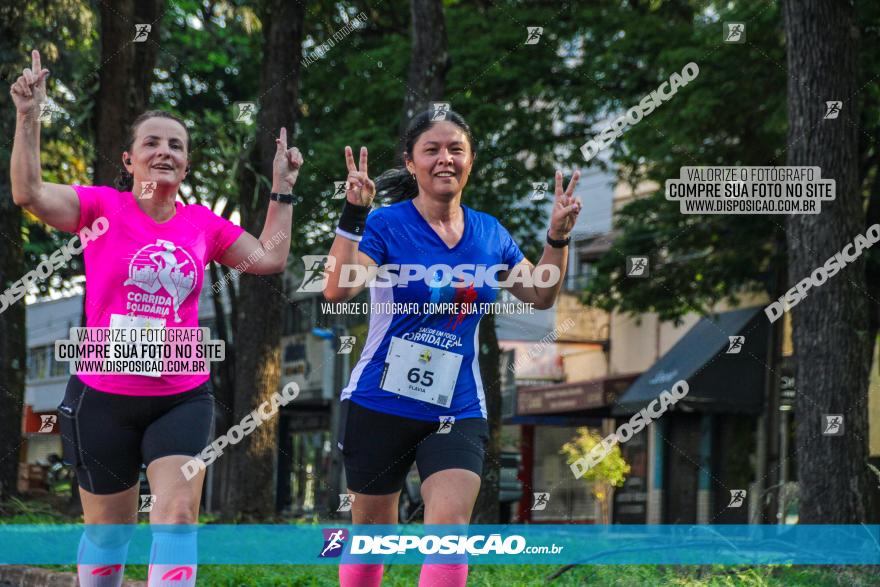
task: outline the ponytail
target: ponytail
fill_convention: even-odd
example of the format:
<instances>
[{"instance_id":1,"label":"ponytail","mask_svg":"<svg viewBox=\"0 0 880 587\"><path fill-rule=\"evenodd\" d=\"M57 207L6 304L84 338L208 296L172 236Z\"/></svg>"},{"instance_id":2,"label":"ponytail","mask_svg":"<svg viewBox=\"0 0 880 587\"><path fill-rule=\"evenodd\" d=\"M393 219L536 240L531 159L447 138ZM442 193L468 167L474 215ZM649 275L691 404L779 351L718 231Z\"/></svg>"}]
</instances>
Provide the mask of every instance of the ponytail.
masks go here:
<instances>
[{"instance_id":1,"label":"ponytail","mask_svg":"<svg viewBox=\"0 0 880 587\"><path fill-rule=\"evenodd\" d=\"M385 202L392 204L412 199L418 195L419 191L417 182L413 176L406 168L400 167L387 170L375 179L376 193L376 197Z\"/></svg>"},{"instance_id":2,"label":"ponytail","mask_svg":"<svg viewBox=\"0 0 880 587\"><path fill-rule=\"evenodd\" d=\"M114 182L116 189L121 192L129 192L133 191L134 184L133 179L133 175L123 168L123 169L117 176Z\"/></svg>"}]
</instances>

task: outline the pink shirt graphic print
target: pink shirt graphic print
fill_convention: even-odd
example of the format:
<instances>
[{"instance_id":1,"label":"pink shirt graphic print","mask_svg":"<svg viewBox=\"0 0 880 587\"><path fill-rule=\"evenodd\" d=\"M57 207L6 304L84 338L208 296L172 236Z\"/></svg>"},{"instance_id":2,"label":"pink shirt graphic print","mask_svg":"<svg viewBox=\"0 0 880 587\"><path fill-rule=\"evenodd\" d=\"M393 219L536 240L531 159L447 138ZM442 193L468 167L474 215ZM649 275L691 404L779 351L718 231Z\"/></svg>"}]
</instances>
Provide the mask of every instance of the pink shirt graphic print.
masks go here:
<instances>
[{"instance_id":1,"label":"pink shirt graphic print","mask_svg":"<svg viewBox=\"0 0 880 587\"><path fill-rule=\"evenodd\" d=\"M170 220L159 224L141 210L132 192L120 192L110 187L73 186L80 200L80 218L77 230L92 226L96 219L105 217L108 224L107 231L84 248L86 276L86 326L105 328L145 318L169 328L198 328L198 300L203 283L205 265L219 257L243 232L242 228L215 214L205 206L175 202L176 213ZM101 391L125 395L152 396L176 394L193 389L208 380L208 375L162 374L157 377L117 374L79 374L80 379L87 385Z\"/></svg>"}]
</instances>

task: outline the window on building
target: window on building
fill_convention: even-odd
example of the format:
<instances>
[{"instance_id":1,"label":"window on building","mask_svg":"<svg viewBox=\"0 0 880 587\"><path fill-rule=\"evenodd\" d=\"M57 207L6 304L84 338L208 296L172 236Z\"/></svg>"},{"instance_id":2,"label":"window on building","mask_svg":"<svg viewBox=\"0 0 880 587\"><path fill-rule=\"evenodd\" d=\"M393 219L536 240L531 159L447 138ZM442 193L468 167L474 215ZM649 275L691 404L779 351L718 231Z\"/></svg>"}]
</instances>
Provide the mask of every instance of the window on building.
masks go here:
<instances>
[{"instance_id":1,"label":"window on building","mask_svg":"<svg viewBox=\"0 0 880 587\"><path fill-rule=\"evenodd\" d=\"M584 289L592 280L596 274L596 268L593 261L581 261L576 267L575 273L568 277L568 287L572 289Z\"/></svg>"},{"instance_id":2,"label":"window on building","mask_svg":"<svg viewBox=\"0 0 880 587\"><path fill-rule=\"evenodd\" d=\"M69 363L65 361L56 361L54 355L54 346L50 345L43 345L45 346L34 347L28 350L27 355L27 374L26 379L29 381L38 381L50 378L63 377L69 375Z\"/></svg>"},{"instance_id":3,"label":"window on building","mask_svg":"<svg viewBox=\"0 0 880 587\"><path fill-rule=\"evenodd\" d=\"M39 380L46 379L49 374L49 355L48 353L49 347L42 346L30 348L27 354L27 380Z\"/></svg>"},{"instance_id":4,"label":"window on building","mask_svg":"<svg viewBox=\"0 0 880 587\"><path fill-rule=\"evenodd\" d=\"M50 361L50 370L49 377L62 377L70 374L70 362L64 361L57 361L54 355L54 351L52 347L47 347Z\"/></svg>"},{"instance_id":5,"label":"window on building","mask_svg":"<svg viewBox=\"0 0 880 587\"><path fill-rule=\"evenodd\" d=\"M597 271L595 263L591 261L583 261L579 269L579 274L586 279L592 279L596 275Z\"/></svg>"},{"instance_id":6,"label":"window on building","mask_svg":"<svg viewBox=\"0 0 880 587\"><path fill-rule=\"evenodd\" d=\"M536 509L531 512L533 521L550 521L562 523L593 520L598 521L600 517L597 503L592 494L592 484L582 479L575 479L569 466L559 448L577 435L577 427L547 426L536 426L535 431L533 485L533 492L550 492L547 505L542 509Z\"/></svg>"}]
</instances>

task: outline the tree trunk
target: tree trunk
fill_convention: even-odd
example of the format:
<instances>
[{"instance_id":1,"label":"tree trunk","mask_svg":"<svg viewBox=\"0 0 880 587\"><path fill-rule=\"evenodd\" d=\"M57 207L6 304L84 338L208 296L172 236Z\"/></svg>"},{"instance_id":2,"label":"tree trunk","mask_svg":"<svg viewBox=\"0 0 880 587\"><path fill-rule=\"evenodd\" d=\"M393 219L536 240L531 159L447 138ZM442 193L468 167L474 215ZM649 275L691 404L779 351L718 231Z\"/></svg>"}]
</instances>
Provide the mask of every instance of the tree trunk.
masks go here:
<instances>
[{"instance_id":1,"label":"tree trunk","mask_svg":"<svg viewBox=\"0 0 880 587\"><path fill-rule=\"evenodd\" d=\"M219 284L218 291L212 291L212 303L214 308L217 333L218 338L224 341L225 351L225 360L219 363L213 371L212 381L215 399L220 405L221 412L224 420L230 420L232 407L234 403L234 377L235 369L234 342L227 328L226 319L228 312L223 301L223 289L228 288L227 292L231 299L235 297L234 285L231 280L231 272L226 268L216 263L212 263L209 268L212 284ZM215 426L219 427L223 424L226 428L233 423L230 421L216 421ZM233 310L232 317L236 315ZM234 309L235 304L231 304Z\"/></svg>"},{"instance_id":2,"label":"tree trunk","mask_svg":"<svg viewBox=\"0 0 880 587\"><path fill-rule=\"evenodd\" d=\"M499 487L500 480L501 412L501 392L500 349L498 345L495 315L487 314L482 319L479 328L479 345L480 369L486 401L486 405L489 430L489 441L486 451L482 482L472 518L474 523L483 524L498 524L500 520Z\"/></svg>"},{"instance_id":3,"label":"tree trunk","mask_svg":"<svg viewBox=\"0 0 880 587\"><path fill-rule=\"evenodd\" d=\"M100 9L101 66L98 70L99 84L95 106L94 125L96 141L96 155L94 163L94 185L113 185L115 178L123 169L121 156L128 140L128 129L133 120L147 108L158 49L158 19L163 12L164 0L150 0L144 1L120 0L113 3L101 2ZM145 41L135 43L136 24L149 24L151 28Z\"/></svg>"},{"instance_id":4,"label":"tree trunk","mask_svg":"<svg viewBox=\"0 0 880 587\"><path fill-rule=\"evenodd\" d=\"M403 112L398 133L401 138L398 150L398 157L402 154L404 147L403 136L409 122L415 114L426 109L431 101L441 101L445 86L445 77L450 65L445 27L445 20L441 0L411 0L411 54L408 72L407 90L405 95Z\"/></svg>"},{"instance_id":5,"label":"tree trunk","mask_svg":"<svg viewBox=\"0 0 880 587\"><path fill-rule=\"evenodd\" d=\"M148 109L150 104L151 88L154 78L154 71L160 46L159 27L160 21L165 11L165 0L138 0L135 4L133 20L135 24L148 24L152 27L146 42L132 43L135 47L134 56L133 81L130 87L131 95L132 120ZM132 39L135 32L132 30Z\"/></svg>"},{"instance_id":6,"label":"tree trunk","mask_svg":"<svg viewBox=\"0 0 880 587\"><path fill-rule=\"evenodd\" d=\"M781 483L782 473L782 459L788 456L780 454L781 396L781 388L782 347L784 336L784 320L778 320L772 324L768 333L769 340L767 361L769 366L765 379L764 417L762 423L765 433L766 456L762 470L755 471L762 477L761 492L762 499L760 503L762 518L758 523L773 524L778 523L779 506L784 487ZM775 243L776 255L771 265L772 277L768 289L772 299L778 299L788 288L788 272L785 253L787 245L785 229L780 226L776 228Z\"/></svg>"},{"instance_id":7,"label":"tree trunk","mask_svg":"<svg viewBox=\"0 0 880 587\"><path fill-rule=\"evenodd\" d=\"M17 494L18 455L22 442L21 427L26 365L25 305L22 300L0 313L0 448L0 502ZM22 211L13 202L8 178L10 174L11 141L5 141L0 150L0 203L0 234L4 235L0 245L0 287L2 291L25 274L24 253L22 238ZM0 8L0 62L25 62L19 50L24 22L22 9L11 4ZM16 114L11 98L5 101L0 113L0 128L4 137L14 137ZM20 71L8 83L14 82Z\"/></svg>"},{"instance_id":8,"label":"tree trunk","mask_svg":"<svg viewBox=\"0 0 880 587\"><path fill-rule=\"evenodd\" d=\"M251 153L251 165L261 174L260 180L244 166L240 177L242 224L251 234L260 235L267 211L269 186L264 179L271 178L276 136L282 126L288 128L289 146L294 144L304 11L302 3L279 0L266 1L262 16L264 48L261 88L255 95L260 97L257 116L257 139ZM285 302L281 275L259 276L245 274L241 276L234 338L236 348L235 423L280 390L280 343L283 307ZM226 518L265 519L275 513L275 476L278 447L278 417L264 423L230 451L234 475L223 510Z\"/></svg>"},{"instance_id":9,"label":"tree trunk","mask_svg":"<svg viewBox=\"0 0 880 587\"><path fill-rule=\"evenodd\" d=\"M868 297L872 300L880 300L880 258L875 250L866 263L866 280ZM880 171L877 171L869 191L868 206L867 205L865 228L880 223ZM880 347L876 344L878 332L880 328L880 306L873 304L869 304L869 323L868 338L872 343L872 356L876 357L876 353L880 352ZM869 523L875 524L880 522L880 496L871 491L871 501L869 505Z\"/></svg>"},{"instance_id":10,"label":"tree trunk","mask_svg":"<svg viewBox=\"0 0 880 587\"><path fill-rule=\"evenodd\" d=\"M850 524L866 522L869 487L866 463L868 452L867 387L873 341L868 338L869 323L864 260L859 259L813 290L792 311L798 393L796 401L798 467L800 484L800 523ZM795 215L788 218L789 285L805 278L864 230L864 216L858 183L856 89L856 33L852 4L831 0L785 1L783 7L787 43L789 124L787 165L820 167L823 178L836 179L836 202L824 202L821 215ZM825 414L844 414L844 428L842 436L823 436ZM844 102L838 119L824 119L827 99Z\"/></svg>"}]
</instances>

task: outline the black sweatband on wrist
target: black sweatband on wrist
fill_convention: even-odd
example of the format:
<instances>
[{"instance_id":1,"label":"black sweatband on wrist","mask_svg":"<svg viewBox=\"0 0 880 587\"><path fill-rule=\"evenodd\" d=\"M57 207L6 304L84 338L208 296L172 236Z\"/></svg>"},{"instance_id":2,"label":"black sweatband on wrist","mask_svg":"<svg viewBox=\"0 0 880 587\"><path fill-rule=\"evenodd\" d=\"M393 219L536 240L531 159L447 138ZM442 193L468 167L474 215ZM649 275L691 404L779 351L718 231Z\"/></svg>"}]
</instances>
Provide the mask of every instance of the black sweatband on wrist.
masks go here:
<instances>
[{"instance_id":1,"label":"black sweatband on wrist","mask_svg":"<svg viewBox=\"0 0 880 587\"><path fill-rule=\"evenodd\" d=\"M547 233L546 240L547 244L554 248L564 248L570 244L571 238L570 236L564 239L559 240L550 238L549 229Z\"/></svg>"},{"instance_id":2,"label":"black sweatband on wrist","mask_svg":"<svg viewBox=\"0 0 880 587\"><path fill-rule=\"evenodd\" d=\"M295 197L292 193L290 194L284 194L272 192L270 194L270 200L275 201L286 204L293 204Z\"/></svg>"},{"instance_id":3,"label":"black sweatband on wrist","mask_svg":"<svg viewBox=\"0 0 880 587\"><path fill-rule=\"evenodd\" d=\"M362 236L364 232L367 217L371 210L371 206L360 206L352 204L346 200L342 212L338 225L339 229L356 236Z\"/></svg>"}]
</instances>

